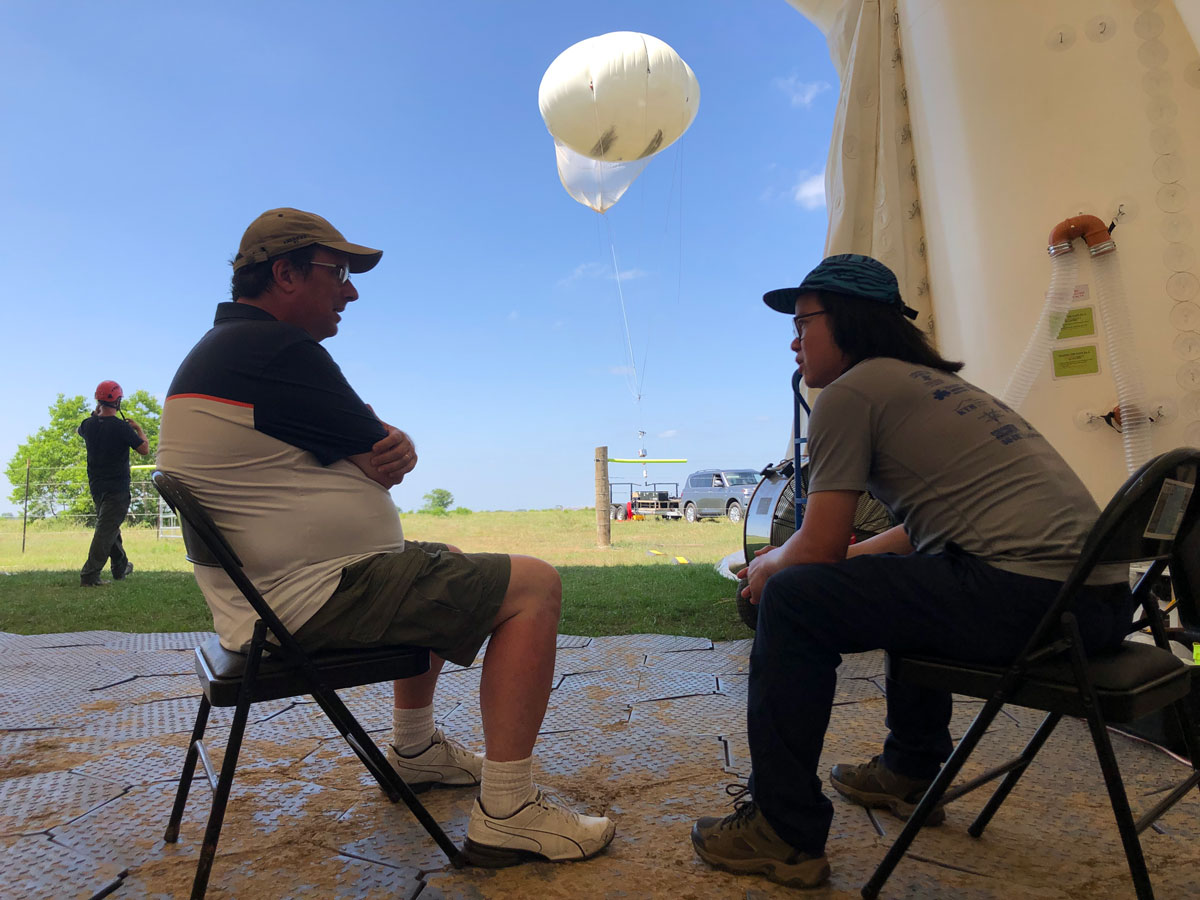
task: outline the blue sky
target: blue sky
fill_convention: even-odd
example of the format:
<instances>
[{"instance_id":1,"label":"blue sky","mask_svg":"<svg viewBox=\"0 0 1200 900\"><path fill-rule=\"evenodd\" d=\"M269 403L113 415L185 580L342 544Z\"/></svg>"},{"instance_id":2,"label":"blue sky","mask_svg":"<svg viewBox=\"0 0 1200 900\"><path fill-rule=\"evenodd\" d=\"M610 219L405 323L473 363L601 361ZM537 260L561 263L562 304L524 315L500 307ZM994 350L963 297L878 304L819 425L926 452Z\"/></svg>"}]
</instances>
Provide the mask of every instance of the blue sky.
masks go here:
<instances>
[{"instance_id":1,"label":"blue sky","mask_svg":"<svg viewBox=\"0 0 1200 900\"><path fill-rule=\"evenodd\" d=\"M440 486L473 510L589 505L593 498L593 448L607 444L612 456L636 456L640 429L650 457L684 457L688 464L650 467L650 480L680 481L694 468L759 467L783 455L790 427L790 323L761 304L762 291L796 283L821 256L826 223L822 177L837 98L837 78L820 32L783 0L610 0L590 5L541 2L209 2L198 4L9 0L0 37L3 304L7 329L0 374L9 390L0 427L0 457L6 462L42 423L57 393L89 395L102 378L163 397L178 362L211 324L215 303L227 298L230 260L245 227L261 210L284 205L318 211L353 240L385 250L378 269L354 279L361 295L326 346L364 399L418 443L419 466L393 493L401 508L419 507L423 493ZM702 95L691 130L657 157L605 218L572 201L557 180L553 144L537 109L537 87L549 62L576 41L614 30L645 31L671 44L696 72ZM634 400L612 252L616 253L642 396ZM642 481L641 467L612 465L613 481Z\"/></svg>"}]
</instances>

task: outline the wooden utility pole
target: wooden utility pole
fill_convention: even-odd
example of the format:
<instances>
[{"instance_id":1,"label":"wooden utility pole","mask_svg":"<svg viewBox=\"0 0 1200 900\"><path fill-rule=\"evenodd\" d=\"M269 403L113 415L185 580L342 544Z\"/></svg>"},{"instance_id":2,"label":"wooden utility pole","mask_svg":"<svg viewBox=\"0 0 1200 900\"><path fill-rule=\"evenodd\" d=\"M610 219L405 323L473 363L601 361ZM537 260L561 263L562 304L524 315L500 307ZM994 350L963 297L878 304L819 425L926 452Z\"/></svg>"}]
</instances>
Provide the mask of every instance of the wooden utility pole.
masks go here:
<instances>
[{"instance_id":1,"label":"wooden utility pole","mask_svg":"<svg viewBox=\"0 0 1200 900\"><path fill-rule=\"evenodd\" d=\"M611 504L608 468L607 446L595 448L595 488L597 535L598 547L605 550L611 546L611 527L610 514Z\"/></svg>"}]
</instances>

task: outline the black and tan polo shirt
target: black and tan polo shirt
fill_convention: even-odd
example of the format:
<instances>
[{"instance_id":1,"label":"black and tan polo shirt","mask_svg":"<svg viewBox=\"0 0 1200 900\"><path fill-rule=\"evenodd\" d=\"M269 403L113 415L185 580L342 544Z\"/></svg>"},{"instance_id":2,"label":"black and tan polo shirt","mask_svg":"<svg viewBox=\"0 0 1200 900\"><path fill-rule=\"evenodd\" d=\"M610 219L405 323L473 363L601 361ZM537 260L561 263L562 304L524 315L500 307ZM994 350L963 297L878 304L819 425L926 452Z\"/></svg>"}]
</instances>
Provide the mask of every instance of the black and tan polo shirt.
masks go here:
<instances>
[{"instance_id":1,"label":"black and tan polo shirt","mask_svg":"<svg viewBox=\"0 0 1200 900\"><path fill-rule=\"evenodd\" d=\"M397 511L387 490L367 476L347 457L368 451L387 432L352 388L328 352L303 330L246 303L219 303L214 326L187 355L172 381L162 414L157 465L180 478L206 507L242 559L248 575L292 632L305 623L336 590L343 567L376 553L404 549L404 538ZM197 566L195 575L214 616L214 625L225 647L236 650L248 643L257 616L222 570Z\"/></svg>"}]
</instances>

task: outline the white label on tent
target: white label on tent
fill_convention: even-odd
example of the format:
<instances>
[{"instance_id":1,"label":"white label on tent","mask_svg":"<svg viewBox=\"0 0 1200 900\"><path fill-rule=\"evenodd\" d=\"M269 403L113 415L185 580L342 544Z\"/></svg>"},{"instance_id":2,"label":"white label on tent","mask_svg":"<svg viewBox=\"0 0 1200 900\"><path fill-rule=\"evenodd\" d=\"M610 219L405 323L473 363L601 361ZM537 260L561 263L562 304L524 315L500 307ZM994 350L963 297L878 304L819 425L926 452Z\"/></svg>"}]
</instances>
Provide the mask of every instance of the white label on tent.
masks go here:
<instances>
[{"instance_id":1,"label":"white label on tent","mask_svg":"<svg viewBox=\"0 0 1200 900\"><path fill-rule=\"evenodd\" d=\"M1143 537L1150 539L1169 540L1174 539L1181 525L1183 516L1195 486L1170 478L1164 480Z\"/></svg>"}]
</instances>

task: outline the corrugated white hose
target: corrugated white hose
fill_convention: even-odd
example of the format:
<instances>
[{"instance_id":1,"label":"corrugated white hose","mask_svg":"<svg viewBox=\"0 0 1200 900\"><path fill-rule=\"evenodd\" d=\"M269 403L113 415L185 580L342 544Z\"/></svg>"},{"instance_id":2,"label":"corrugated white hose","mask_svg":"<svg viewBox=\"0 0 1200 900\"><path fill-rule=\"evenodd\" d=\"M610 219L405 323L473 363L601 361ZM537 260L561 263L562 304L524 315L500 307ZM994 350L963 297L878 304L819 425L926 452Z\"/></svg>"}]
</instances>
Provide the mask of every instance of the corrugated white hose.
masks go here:
<instances>
[{"instance_id":1,"label":"corrugated white hose","mask_svg":"<svg viewBox=\"0 0 1200 900\"><path fill-rule=\"evenodd\" d=\"M1078 262L1068 243L1049 248L1052 256L1052 272L1041 316L1027 345L1001 396L1002 402L1018 411L1023 404L1044 362L1049 355L1052 343L1060 331L1073 295L1078 268Z\"/></svg>"},{"instance_id":2,"label":"corrugated white hose","mask_svg":"<svg viewBox=\"0 0 1200 900\"><path fill-rule=\"evenodd\" d=\"M1116 252L1109 252L1093 257L1093 268L1098 289L1100 311L1108 352L1108 358L1116 386L1121 416L1123 445L1126 465L1129 472L1133 472L1150 457L1152 440L1150 432L1149 411L1141 369L1134 352L1133 330L1126 302L1122 276Z\"/></svg>"}]
</instances>

